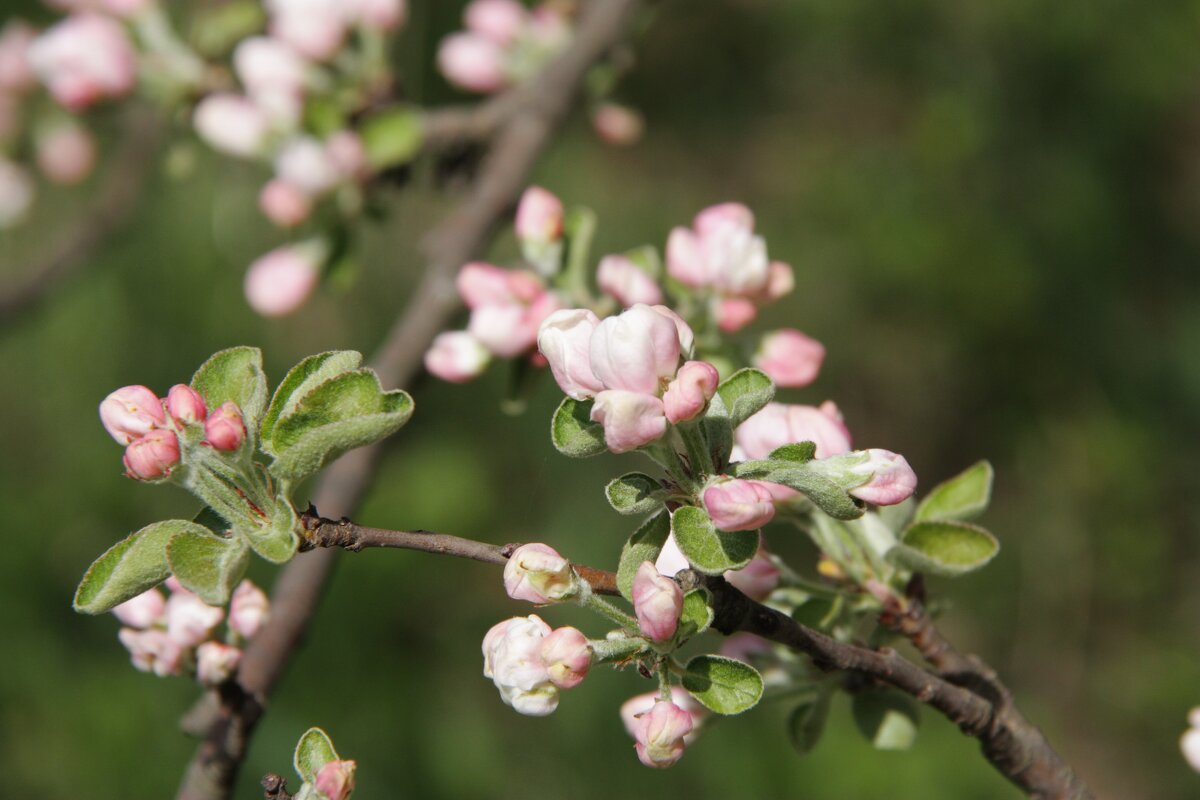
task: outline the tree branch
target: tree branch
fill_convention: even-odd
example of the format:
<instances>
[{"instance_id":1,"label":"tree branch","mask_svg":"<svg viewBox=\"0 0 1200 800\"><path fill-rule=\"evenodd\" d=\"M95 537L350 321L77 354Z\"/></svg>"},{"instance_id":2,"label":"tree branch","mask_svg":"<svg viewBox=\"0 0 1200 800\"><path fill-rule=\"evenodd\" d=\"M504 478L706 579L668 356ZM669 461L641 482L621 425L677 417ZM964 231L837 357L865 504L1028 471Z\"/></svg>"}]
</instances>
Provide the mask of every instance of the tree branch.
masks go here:
<instances>
[{"instance_id":1,"label":"tree branch","mask_svg":"<svg viewBox=\"0 0 1200 800\"><path fill-rule=\"evenodd\" d=\"M587 4L571 47L554 59L538 77L512 91L519 108L498 125L479 174L457 209L429 234L421 247L428 265L420 284L371 362L385 386L403 386L419 371L424 350L460 305L454 289L454 274L465 263L484 252L500 222L520 195L534 164L569 111L589 69L629 32L642 0L599 0ZM223 800L230 797L252 732L289 658L305 634L334 562L334 550L323 549L299 555L282 571L272 591L272 617L247 647L231 692L220 695L218 712L187 770L177 796L178 800ZM350 452L326 470L315 491L315 502L340 514L351 513L366 492L381 448L377 445Z\"/></svg>"}]
</instances>

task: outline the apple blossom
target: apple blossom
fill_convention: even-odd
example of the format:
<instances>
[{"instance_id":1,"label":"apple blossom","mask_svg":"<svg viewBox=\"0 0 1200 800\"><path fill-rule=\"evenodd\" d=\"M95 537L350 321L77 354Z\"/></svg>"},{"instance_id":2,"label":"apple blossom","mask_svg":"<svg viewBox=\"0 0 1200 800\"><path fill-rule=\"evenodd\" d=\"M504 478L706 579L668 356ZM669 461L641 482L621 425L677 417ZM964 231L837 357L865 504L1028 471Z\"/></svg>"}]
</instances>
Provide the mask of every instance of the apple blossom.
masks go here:
<instances>
[{"instance_id":1,"label":"apple blossom","mask_svg":"<svg viewBox=\"0 0 1200 800\"><path fill-rule=\"evenodd\" d=\"M666 433L667 421L662 400L652 395L622 390L606 390L596 394L590 416L593 421L598 422L603 426L606 446L613 453L629 452L659 439Z\"/></svg>"},{"instance_id":2,"label":"apple blossom","mask_svg":"<svg viewBox=\"0 0 1200 800\"><path fill-rule=\"evenodd\" d=\"M598 266L596 278L599 289L610 295L625 307L630 307L638 303L653 305L661 303L663 299L662 291L654 280L628 257L620 255L610 255L602 258Z\"/></svg>"},{"instance_id":3,"label":"apple blossom","mask_svg":"<svg viewBox=\"0 0 1200 800\"><path fill-rule=\"evenodd\" d=\"M244 96L230 93L216 93L207 96L198 103L193 114L193 125L198 135L213 148L226 154L246 158L257 155L264 149L269 131L269 124L267 118L256 104Z\"/></svg>"},{"instance_id":4,"label":"apple blossom","mask_svg":"<svg viewBox=\"0 0 1200 800\"><path fill-rule=\"evenodd\" d=\"M568 561L552 548L542 543L529 543L515 549L504 566L503 577L507 594L514 599L543 604L560 601L576 594L579 590L579 583Z\"/></svg>"},{"instance_id":5,"label":"apple blossom","mask_svg":"<svg viewBox=\"0 0 1200 800\"><path fill-rule=\"evenodd\" d=\"M626 731L631 737L635 736L639 718L653 708L663 697L660 691L641 693L626 700L619 709L619 714ZM684 744L691 744L697 737L704 720L708 714L708 710L686 691L678 687L673 687L671 691L671 702L691 715L693 725L691 731L684 736Z\"/></svg>"},{"instance_id":6,"label":"apple blossom","mask_svg":"<svg viewBox=\"0 0 1200 800\"><path fill-rule=\"evenodd\" d=\"M676 631L683 604L683 592L675 581L659 573L652 562L646 561L639 566L633 581L631 595L639 627L643 633L655 642L669 641Z\"/></svg>"},{"instance_id":7,"label":"apple blossom","mask_svg":"<svg viewBox=\"0 0 1200 800\"><path fill-rule=\"evenodd\" d=\"M764 525L774 517L775 509L771 492L758 481L722 477L715 479L703 490L702 497L705 508L717 530L730 531L754 530Z\"/></svg>"},{"instance_id":8,"label":"apple blossom","mask_svg":"<svg viewBox=\"0 0 1200 800\"><path fill-rule=\"evenodd\" d=\"M600 321L592 311L585 309L565 309L553 313L545 319L539 329L537 341L539 351L547 359L554 378L564 393L576 400L583 400L593 397L605 388L592 371L590 363L590 340Z\"/></svg>"},{"instance_id":9,"label":"apple blossom","mask_svg":"<svg viewBox=\"0 0 1200 800\"><path fill-rule=\"evenodd\" d=\"M440 333L434 340L429 350L425 353L424 360L425 367L430 373L443 380L455 383L461 383L471 380L483 372L491 358L491 354L476 338L466 331L455 331Z\"/></svg>"},{"instance_id":10,"label":"apple blossom","mask_svg":"<svg viewBox=\"0 0 1200 800\"><path fill-rule=\"evenodd\" d=\"M121 388L109 394L100 404L99 412L102 423L108 432L118 444L127 445L153 430L166 424L166 417L161 400L147 387L138 384Z\"/></svg>"},{"instance_id":11,"label":"apple blossom","mask_svg":"<svg viewBox=\"0 0 1200 800\"><path fill-rule=\"evenodd\" d=\"M267 620L270 612L270 605L266 594L249 580L242 580L233 592L229 608L228 625L231 630L245 639L251 639Z\"/></svg>"},{"instance_id":12,"label":"apple blossom","mask_svg":"<svg viewBox=\"0 0 1200 800\"><path fill-rule=\"evenodd\" d=\"M352 760L337 760L327 762L319 769L312 785L318 794L327 800L348 800L355 787L356 762Z\"/></svg>"},{"instance_id":13,"label":"apple blossom","mask_svg":"<svg viewBox=\"0 0 1200 800\"><path fill-rule=\"evenodd\" d=\"M201 395L189 386L182 384L175 384L169 391L165 403L166 410L178 425L183 425L202 422L208 417L206 405Z\"/></svg>"},{"instance_id":14,"label":"apple blossom","mask_svg":"<svg viewBox=\"0 0 1200 800\"><path fill-rule=\"evenodd\" d=\"M848 452L851 447L850 434L836 405L829 400L818 407L770 403L739 426L735 432L735 441L740 451L738 460L766 458L772 451L786 444L811 441L816 445L815 458L822 459Z\"/></svg>"},{"instance_id":15,"label":"apple blossom","mask_svg":"<svg viewBox=\"0 0 1200 800\"><path fill-rule=\"evenodd\" d=\"M719 381L719 376L715 367L703 361L687 361L680 367L675 378L668 386L663 398L664 409L667 419L674 424L690 420L701 414L716 391Z\"/></svg>"},{"instance_id":16,"label":"apple blossom","mask_svg":"<svg viewBox=\"0 0 1200 800\"><path fill-rule=\"evenodd\" d=\"M134 440L127 446L123 460L129 477L140 480L152 480L167 476L180 459L180 452L178 438L174 432L162 429L155 429Z\"/></svg>"},{"instance_id":17,"label":"apple blossom","mask_svg":"<svg viewBox=\"0 0 1200 800\"><path fill-rule=\"evenodd\" d=\"M639 716L634 727L635 748L639 759L647 767L662 768L671 766L682 757L685 746L684 738L690 733L693 727L692 715L672 702L659 699L650 710Z\"/></svg>"},{"instance_id":18,"label":"apple blossom","mask_svg":"<svg viewBox=\"0 0 1200 800\"><path fill-rule=\"evenodd\" d=\"M892 505L902 502L912 495L917 483L917 476L903 456L881 449L870 449L866 451L868 458L865 463L851 467L851 473L867 477L865 483L849 491L852 496L877 505Z\"/></svg>"},{"instance_id":19,"label":"apple blossom","mask_svg":"<svg viewBox=\"0 0 1200 800\"><path fill-rule=\"evenodd\" d=\"M296 245L280 247L267 253L252 263L245 278L244 289L248 304L259 314L269 317L283 316L296 310L306 301L316 287L320 277L319 248Z\"/></svg>"},{"instance_id":20,"label":"apple blossom","mask_svg":"<svg viewBox=\"0 0 1200 800\"><path fill-rule=\"evenodd\" d=\"M141 630L130 628L121 628L118 633L118 640L130 653L132 665L140 671L151 672L160 677L181 674L188 648L179 644L164 631L156 628Z\"/></svg>"},{"instance_id":21,"label":"apple blossom","mask_svg":"<svg viewBox=\"0 0 1200 800\"><path fill-rule=\"evenodd\" d=\"M592 656L592 649L583 633L574 627L566 626L554 630L543 640L540 652L540 656L546 667L548 676L552 683L561 689L569 689L578 685L586 676L591 664Z\"/></svg>"},{"instance_id":22,"label":"apple blossom","mask_svg":"<svg viewBox=\"0 0 1200 800\"><path fill-rule=\"evenodd\" d=\"M125 95L133 89L136 78L136 59L134 49L122 26L111 18L92 12L80 12L72 15L43 32L28 48L28 62L58 103L72 111L81 111L99 100Z\"/></svg>"},{"instance_id":23,"label":"apple blossom","mask_svg":"<svg viewBox=\"0 0 1200 800\"><path fill-rule=\"evenodd\" d=\"M753 364L767 374L778 386L799 388L811 384L816 378L825 356L825 348L821 343L797 330L788 328L765 334L753 359Z\"/></svg>"},{"instance_id":24,"label":"apple blossom","mask_svg":"<svg viewBox=\"0 0 1200 800\"><path fill-rule=\"evenodd\" d=\"M484 676L493 679L503 701L520 713L532 716L542 716L552 713L557 706L559 690L550 679L549 673L540 655L542 643L551 634L551 628L535 614L527 617L515 617L500 623L490 629L483 642Z\"/></svg>"},{"instance_id":25,"label":"apple blossom","mask_svg":"<svg viewBox=\"0 0 1200 800\"><path fill-rule=\"evenodd\" d=\"M234 673L242 657L242 651L238 648L214 641L208 641L200 644L196 650L196 679L205 685L214 686L227 680Z\"/></svg>"}]
</instances>

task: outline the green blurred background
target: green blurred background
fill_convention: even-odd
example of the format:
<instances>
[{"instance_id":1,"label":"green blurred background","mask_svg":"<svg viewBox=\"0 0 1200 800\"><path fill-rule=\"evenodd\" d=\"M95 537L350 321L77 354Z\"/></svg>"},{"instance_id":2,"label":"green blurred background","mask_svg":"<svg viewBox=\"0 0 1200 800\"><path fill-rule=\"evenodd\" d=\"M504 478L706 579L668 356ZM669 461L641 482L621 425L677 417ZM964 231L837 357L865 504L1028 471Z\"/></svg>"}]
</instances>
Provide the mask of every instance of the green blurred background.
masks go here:
<instances>
[{"instance_id":1,"label":"green blurred background","mask_svg":"<svg viewBox=\"0 0 1200 800\"><path fill-rule=\"evenodd\" d=\"M839 402L857 443L906 453L927 488L983 456L997 466L996 498L985 520L1004 548L985 572L931 587L952 604L942 623L953 639L996 665L1025 709L1103 798L1191 798L1200 786L1177 751L1187 709L1200 703L1200 548L1196 547L1200 378L1200 1L837 0L662 2L620 96L646 112L649 133L632 149L602 147L579 118L541 162L535 181L599 213L598 254L653 242L709 203L739 199L754 208L772 255L796 266L797 292L765 314L767 325L794 325L827 344L829 355L821 380L787 400ZM365 231L358 283L279 323L254 318L240 297L244 265L278 240L253 207L262 171L205 155L186 181L154 174L134 220L94 253L85 269L40 306L0 327L0 435L7 550L0 562L0 604L6 609L0 699L0 772L6 797L168 798L195 746L176 727L196 688L134 672L116 638L116 620L73 615L69 596L88 562L128 530L194 509L186 494L122 480L119 452L96 421L96 403L116 386L140 382L165 391L214 350L241 342L263 346L272 379L304 354L337 347L370 351L411 289L420 267L414 243L454 201L422 182L389 198L390 219ZM360 761L358 797L528 797L527 779L572 798L638 797L665 791L712 798L1010 798L1019 796L951 725L930 713L910 754L876 753L856 734L843 698L818 749L801 759L783 735L786 708L765 708L716 726L672 771L641 768L615 714L623 698L652 688L636 674L598 670L547 719L518 717L480 673L478 641L493 621L529 610L505 597L494 568L396 551L342 556L333 585L254 742L237 796L256 798L264 771L290 772L290 747L309 724L325 726L344 755ZM542 538L581 562L611 566L629 523L609 510L600 491L604 480L638 465L612 455L575 463L554 453L545 431L559 391L545 380L519 418L498 409L507 376L499 368L466 387L419 382L415 419L396 436L359 519L369 525L434 528L500 543ZM414 22L395 50L410 96L427 104L460 100L428 66L438 38L456 26L460 3L414 2ZM1 279L14 280L70 228L78 197L49 193L32 225L0 237ZM602 629L572 609L549 609L548 621ZM771 543L784 552L805 552L781 529ZM507 233L491 253L501 263L516 252ZM4 12L47 16L29 4L5 3Z\"/></svg>"}]
</instances>

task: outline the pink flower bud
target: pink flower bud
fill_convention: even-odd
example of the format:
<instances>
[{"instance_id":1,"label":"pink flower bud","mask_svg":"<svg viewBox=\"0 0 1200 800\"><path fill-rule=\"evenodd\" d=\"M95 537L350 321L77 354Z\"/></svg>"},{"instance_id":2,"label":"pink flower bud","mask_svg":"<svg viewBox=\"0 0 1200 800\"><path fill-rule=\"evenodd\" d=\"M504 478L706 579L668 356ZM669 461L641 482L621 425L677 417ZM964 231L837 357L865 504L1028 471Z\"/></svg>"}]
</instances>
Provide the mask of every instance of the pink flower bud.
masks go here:
<instances>
[{"instance_id":1,"label":"pink flower bud","mask_svg":"<svg viewBox=\"0 0 1200 800\"><path fill-rule=\"evenodd\" d=\"M276 92L298 95L303 92L307 79L309 63L291 47L278 39L262 36L254 36L242 40L233 51L233 63L235 71L242 84L251 96Z\"/></svg>"},{"instance_id":2,"label":"pink flower bud","mask_svg":"<svg viewBox=\"0 0 1200 800\"><path fill-rule=\"evenodd\" d=\"M10 19L0 31L0 93L23 93L31 89L36 85L37 79L29 63L28 51L38 34L37 29L25 21L18 19Z\"/></svg>"},{"instance_id":3,"label":"pink flower bud","mask_svg":"<svg viewBox=\"0 0 1200 800\"><path fill-rule=\"evenodd\" d=\"M120 388L108 395L100 405L99 412L102 423L107 431L119 444L126 445L143 436L156 428L167 424L161 400L147 386L135 385Z\"/></svg>"},{"instance_id":4,"label":"pink flower bud","mask_svg":"<svg viewBox=\"0 0 1200 800\"><path fill-rule=\"evenodd\" d=\"M848 492L853 496L877 505L893 505L902 502L912 495L917 485L917 477L903 456L881 449L870 449L865 452L869 457L865 464L854 467L852 471L857 474L869 475L867 482Z\"/></svg>"},{"instance_id":5,"label":"pink flower bud","mask_svg":"<svg viewBox=\"0 0 1200 800\"><path fill-rule=\"evenodd\" d=\"M742 329L756 318L758 311L757 306L751 301L746 298L722 298L716 302L714 312L715 318L718 326L724 333L732 333Z\"/></svg>"},{"instance_id":6,"label":"pink flower bud","mask_svg":"<svg viewBox=\"0 0 1200 800\"><path fill-rule=\"evenodd\" d=\"M204 424L205 440L217 450L228 452L236 451L246 439L247 432L241 411L233 401L226 401L207 418Z\"/></svg>"},{"instance_id":7,"label":"pink flower bud","mask_svg":"<svg viewBox=\"0 0 1200 800\"><path fill-rule=\"evenodd\" d=\"M340 130L330 135L325 142L326 154L340 177L349 180L360 180L368 174L369 168L365 146L360 136L355 132L348 130Z\"/></svg>"},{"instance_id":8,"label":"pink flower bud","mask_svg":"<svg viewBox=\"0 0 1200 800\"><path fill-rule=\"evenodd\" d=\"M549 363L554 378L564 393L577 400L589 399L604 390L604 386L592 371L590 363L590 340L600 321L592 311L585 309L559 310L548 316L539 327L537 342L539 350Z\"/></svg>"},{"instance_id":9,"label":"pink flower bud","mask_svg":"<svg viewBox=\"0 0 1200 800\"><path fill-rule=\"evenodd\" d=\"M595 396L590 418L603 425L606 446L613 453L627 452L660 439L666 432L667 422L662 400L652 395L622 390L605 390Z\"/></svg>"},{"instance_id":10,"label":"pink flower bud","mask_svg":"<svg viewBox=\"0 0 1200 800\"><path fill-rule=\"evenodd\" d=\"M484 371L491 359L491 354L476 338L466 331L442 332L434 340L424 357L424 363L427 370L436 377L452 383L462 383L472 380Z\"/></svg>"},{"instance_id":11,"label":"pink flower bud","mask_svg":"<svg viewBox=\"0 0 1200 800\"><path fill-rule=\"evenodd\" d=\"M493 354L506 358L516 357L531 349L536 343L539 327L546 317L559 308L557 296L550 292L543 291L529 304L518 302L506 305L484 305L473 310L468 325L468 331Z\"/></svg>"},{"instance_id":12,"label":"pink flower bud","mask_svg":"<svg viewBox=\"0 0 1200 800\"><path fill-rule=\"evenodd\" d=\"M310 196L317 196L329 190L339 182L340 176L338 168L322 142L311 136L300 136L291 139L283 145L275 159L275 168L278 178L293 185Z\"/></svg>"},{"instance_id":13,"label":"pink flower bud","mask_svg":"<svg viewBox=\"0 0 1200 800\"><path fill-rule=\"evenodd\" d=\"M606 143L619 146L628 146L640 140L645 130L645 120L639 112L629 107L613 103L601 103L592 114L593 127L599 137Z\"/></svg>"},{"instance_id":14,"label":"pink flower bud","mask_svg":"<svg viewBox=\"0 0 1200 800\"><path fill-rule=\"evenodd\" d=\"M753 229L755 222L753 213L743 204L732 202L727 202L708 207L698 212L693 222L694 228L698 235L704 237L719 233L728 228Z\"/></svg>"},{"instance_id":15,"label":"pink flower bud","mask_svg":"<svg viewBox=\"0 0 1200 800\"><path fill-rule=\"evenodd\" d=\"M662 642L669 641L676 631L683 604L683 592L675 581L659 573L651 562L645 561L639 568L634 578L631 595L640 630L653 641Z\"/></svg>"},{"instance_id":16,"label":"pink flower bud","mask_svg":"<svg viewBox=\"0 0 1200 800\"><path fill-rule=\"evenodd\" d=\"M661 289L650 276L627 257L619 255L609 255L601 259L597 272L597 286L604 292L613 297L625 307L630 307L639 303L650 305L660 304L663 298Z\"/></svg>"},{"instance_id":17,"label":"pink flower bud","mask_svg":"<svg viewBox=\"0 0 1200 800\"><path fill-rule=\"evenodd\" d=\"M666 381L673 378L678 368L681 349L677 327L670 318L645 305L639 304L617 316L603 319L591 337L589 353L592 371L607 389L617 389L657 397Z\"/></svg>"},{"instance_id":18,"label":"pink flower bud","mask_svg":"<svg viewBox=\"0 0 1200 800\"><path fill-rule=\"evenodd\" d=\"M178 425L185 425L204 421L207 415L207 407L202 397L188 385L178 384L170 388L166 402L166 409Z\"/></svg>"},{"instance_id":19,"label":"pink flower bud","mask_svg":"<svg viewBox=\"0 0 1200 800\"><path fill-rule=\"evenodd\" d=\"M75 13L48 29L28 47L28 62L45 84L56 101L71 111L81 111L99 100L125 95L133 89L136 78L136 59L134 50L122 26L111 18L91 12Z\"/></svg>"},{"instance_id":20,"label":"pink flower bud","mask_svg":"<svg viewBox=\"0 0 1200 800\"><path fill-rule=\"evenodd\" d=\"M481 93L490 93L503 88L507 82L505 71L505 55L503 49L490 39L471 33L455 33L443 39L439 47L437 58L439 68L448 81L466 90Z\"/></svg>"},{"instance_id":21,"label":"pink flower bud","mask_svg":"<svg viewBox=\"0 0 1200 800\"><path fill-rule=\"evenodd\" d=\"M91 173L96 161L96 143L91 134L81 126L73 123L59 125L38 138L36 156L39 168L50 181L64 185L72 185L80 183Z\"/></svg>"},{"instance_id":22,"label":"pink flower bud","mask_svg":"<svg viewBox=\"0 0 1200 800\"><path fill-rule=\"evenodd\" d=\"M753 530L761 527L773 518L775 511L771 492L757 481L719 478L709 484L702 493L704 506L717 530L729 531Z\"/></svg>"},{"instance_id":23,"label":"pink flower bud","mask_svg":"<svg viewBox=\"0 0 1200 800\"><path fill-rule=\"evenodd\" d=\"M525 618L515 617L491 628L483 641L484 675L492 679L505 703L520 713L533 716L548 715L557 707L559 690L550 679L549 673L541 657L541 645L551 632L550 627L535 614Z\"/></svg>"},{"instance_id":24,"label":"pink flower bud","mask_svg":"<svg viewBox=\"0 0 1200 800\"><path fill-rule=\"evenodd\" d=\"M684 737L691 732L693 725L692 715L670 701L658 700L650 711L642 714L638 719L634 729L635 747L639 760L648 767L663 768L671 766L681 758L685 747Z\"/></svg>"},{"instance_id":25,"label":"pink flower bud","mask_svg":"<svg viewBox=\"0 0 1200 800\"><path fill-rule=\"evenodd\" d=\"M346 11L351 20L364 27L380 31L389 32L398 29L407 20L407 0L347 0Z\"/></svg>"},{"instance_id":26,"label":"pink flower bud","mask_svg":"<svg viewBox=\"0 0 1200 800\"><path fill-rule=\"evenodd\" d=\"M771 403L745 421L735 432L735 440L747 459L765 459L771 451L786 444L812 440L816 446L815 458L822 459L848 452L851 446L850 435L835 404L827 401L819 407Z\"/></svg>"},{"instance_id":27,"label":"pink flower bud","mask_svg":"<svg viewBox=\"0 0 1200 800\"><path fill-rule=\"evenodd\" d=\"M681 366L675 378L668 386L663 398L663 403L666 416L671 423L676 424L693 419L703 411L716 391L720 379L715 367L704 361L688 361Z\"/></svg>"},{"instance_id":28,"label":"pink flower bud","mask_svg":"<svg viewBox=\"0 0 1200 800\"><path fill-rule=\"evenodd\" d=\"M236 669L242 657L242 651L238 648L210 640L199 645L196 652L196 678L200 683L210 686L215 686L229 679Z\"/></svg>"},{"instance_id":29,"label":"pink flower bud","mask_svg":"<svg viewBox=\"0 0 1200 800\"><path fill-rule=\"evenodd\" d=\"M753 559L743 569L726 571L724 577L729 583L752 599L761 601L767 598L780 582L780 570L771 559L765 549L760 548Z\"/></svg>"},{"instance_id":30,"label":"pink flower bud","mask_svg":"<svg viewBox=\"0 0 1200 800\"><path fill-rule=\"evenodd\" d=\"M233 593L229 610L228 625L230 629L245 639L250 639L258 632L269 616L269 600L264 592L248 580L242 580Z\"/></svg>"},{"instance_id":31,"label":"pink flower bud","mask_svg":"<svg viewBox=\"0 0 1200 800\"><path fill-rule=\"evenodd\" d=\"M139 670L145 672L152 672L160 677L180 674L188 648L179 645L163 631L158 629L136 630L129 628L122 628L118 633L118 638L122 645L130 652L132 664Z\"/></svg>"},{"instance_id":32,"label":"pink flower bud","mask_svg":"<svg viewBox=\"0 0 1200 800\"><path fill-rule=\"evenodd\" d=\"M348 800L355 787L356 762L352 760L338 760L325 763L318 772L314 781L314 787L321 796L327 800Z\"/></svg>"},{"instance_id":33,"label":"pink flower bud","mask_svg":"<svg viewBox=\"0 0 1200 800\"><path fill-rule=\"evenodd\" d=\"M470 262L461 268L456 279L456 287L466 306L472 310L490 305L512 305L515 300L511 289L508 270L483 262Z\"/></svg>"},{"instance_id":34,"label":"pink flower bud","mask_svg":"<svg viewBox=\"0 0 1200 800\"><path fill-rule=\"evenodd\" d=\"M215 93L207 96L198 103L193 114L193 125L199 137L216 150L226 154L244 158L256 156L264 149L269 131L269 122L258 106L246 97L230 93Z\"/></svg>"},{"instance_id":35,"label":"pink flower bud","mask_svg":"<svg viewBox=\"0 0 1200 800\"><path fill-rule=\"evenodd\" d=\"M514 599L543 604L560 601L578 593L579 585L569 562L554 549L542 543L530 543L517 548L508 559L503 574L506 592Z\"/></svg>"},{"instance_id":36,"label":"pink flower bud","mask_svg":"<svg viewBox=\"0 0 1200 800\"><path fill-rule=\"evenodd\" d=\"M562 203L557 196L542 187L530 186L523 194L518 205L515 221L516 236L521 240L540 244L556 241L562 236L563 230L564 209Z\"/></svg>"},{"instance_id":37,"label":"pink flower bud","mask_svg":"<svg viewBox=\"0 0 1200 800\"><path fill-rule=\"evenodd\" d=\"M690 229L676 226L669 234L666 251L668 273L683 284L693 288L700 288L709 284L711 280L698 237Z\"/></svg>"},{"instance_id":38,"label":"pink flower bud","mask_svg":"<svg viewBox=\"0 0 1200 800\"><path fill-rule=\"evenodd\" d=\"M528 11L518 0L472 0L464 10L464 19L467 30L492 41L501 46L508 46L518 37L528 20Z\"/></svg>"},{"instance_id":39,"label":"pink flower bud","mask_svg":"<svg viewBox=\"0 0 1200 800\"><path fill-rule=\"evenodd\" d=\"M636 736L636 730L640 718L651 710L662 699L659 691L653 691L634 696L623 703L619 711L621 719L626 731L631 737ZM709 711L691 695L680 687L674 687L671 692L672 702L692 716L693 730L684 737L685 744L691 744L697 736L699 728Z\"/></svg>"},{"instance_id":40,"label":"pink flower bud","mask_svg":"<svg viewBox=\"0 0 1200 800\"><path fill-rule=\"evenodd\" d=\"M777 300L793 291L795 283L794 273L792 267L784 262L772 261L769 265L768 283L765 292L767 300Z\"/></svg>"},{"instance_id":41,"label":"pink flower bud","mask_svg":"<svg viewBox=\"0 0 1200 800\"><path fill-rule=\"evenodd\" d=\"M208 639L212 631L224 619L224 609L207 605L195 593L182 589L173 592L166 603L166 620L167 634L173 642L184 648L194 647Z\"/></svg>"},{"instance_id":42,"label":"pink flower bud","mask_svg":"<svg viewBox=\"0 0 1200 800\"><path fill-rule=\"evenodd\" d=\"M125 625L131 628L145 629L155 625L163 620L165 609L165 598L157 588L152 588L118 605L112 609L112 613Z\"/></svg>"},{"instance_id":43,"label":"pink flower bud","mask_svg":"<svg viewBox=\"0 0 1200 800\"><path fill-rule=\"evenodd\" d=\"M161 429L155 429L134 440L127 446L123 460L128 476L140 480L153 480L169 475L172 469L180 460L180 453L178 439L172 431Z\"/></svg>"},{"instance_id":44,"label":"pink flower bud","mask_svg":"<svg viewBox=\"0 0 1200 800\"><path fill-rule=\"evenodd\" d=\"M677 313L672 309L664 305L653 305L650 309L672 321L676 329L681 358L690 359L694 349L694 334L687 322Z\"/></svg>"},{"instance_id":45,"label":"pink flower bud","mask_svg":"<svg viewBox=\"0 0 1200 800\"><path fill-rule=\"evenodd\" d=\"M586 676L591 664L592 649L583 633L572 626L557 628L544 639L541 647L540 656L547 669L550 681L560 689L570 689L581 683Z\"/></svg>"},{"instance_id":46,"label":"pink flower bud","mask_svg":"<svg viewBox=\"0 0 1200 800\"><path fill-rule=\"evenodd\" d=\"M0 229L12 227L23 220L33 203L35 195L35 186L32 178L26 169L0 156Z\"/></svg>"},{"instance_id":47,"label":"pink flower bud","mask_svg":"<svg viewBox=\"0 0 1200 800\"><path fill-rule=\"evenodd\" d=\"M760 346L753 359L754 365L765 372L778 386L799 388L811 384L816 378L825 357L825 348L821 343L797 330L788 328L775 331L764 335Z\"/></svg>"},{"instance_id":48,"label":"pink flower bud","mask_svg":"<svg viewBox=\"0 0 1200 800\"><path fill-rule=\"evenodd\" d=\"M283 228L290 228L300 225L309 218L312 210L312 202L308 195L296 185L279 178L274 178L265 184L259 194L258 199L259 206L265 216L274 224Z\"/></svg>"},{"instance_id":49,"label":"pink flower bud","mask_svg":"<svg viewBox=\"0 0 1200 800\"><path fill-rule=\"evenodd\" d=\"M306 301L316 287L320 277L319 264L320 259L315 249L301 246L284 246L268 252L252 263L245 278L244 291L249 305L259 314L269 317L283 316L296 310Z\"/></svg>"}]
</instances>

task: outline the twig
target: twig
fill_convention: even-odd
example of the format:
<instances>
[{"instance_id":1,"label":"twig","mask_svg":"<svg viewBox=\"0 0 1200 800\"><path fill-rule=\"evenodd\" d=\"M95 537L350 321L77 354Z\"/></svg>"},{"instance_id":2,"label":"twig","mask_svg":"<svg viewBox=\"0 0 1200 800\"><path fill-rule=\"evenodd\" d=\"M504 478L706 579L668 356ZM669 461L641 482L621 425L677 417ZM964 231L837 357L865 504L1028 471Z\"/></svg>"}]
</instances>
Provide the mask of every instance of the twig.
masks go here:
<instances>
[{"instance_id":1,"label":"twig","mask_svg":"<svg viewBox=\"0 0 1200 800\"><path fill-rule=\"evenodd\" d=\"M264 796L265 800L294 800L294 795L288 792L286 786L286 779L279 775L272 773L268 773L262 778L261 783L264 790Z\"/></svg>"},{"instance_id":2,"label":"twig","mask_svg":"<svg viewBox=\"0 0 1200 800\"><path fill-rule=\"evenodd\" d=\"M536 161L571 108L589 69L628 33L641 0L604 0L587 4L571 47L552 61L538 77L514 91L521 108L498 126L481 170L457 210L430 233L421 246L428 264L422 281L371 362L384 385L403 386L419 371L424 350L460 305L452 282L459 267L485 250L500 222L520 193ZM219 712L188 767L177 796L178 800L223 800L230 797L252 733L271 692L308 627L334 562L334 550L323 549L296 556L281 573L272 592L272 617L247 647L234 683L239 697L221 697ZM350 452L328 469L316 488L315 503L340 513L351 513L367 490L380 449L379 445Z\"/></svg>"}]
</instances>

